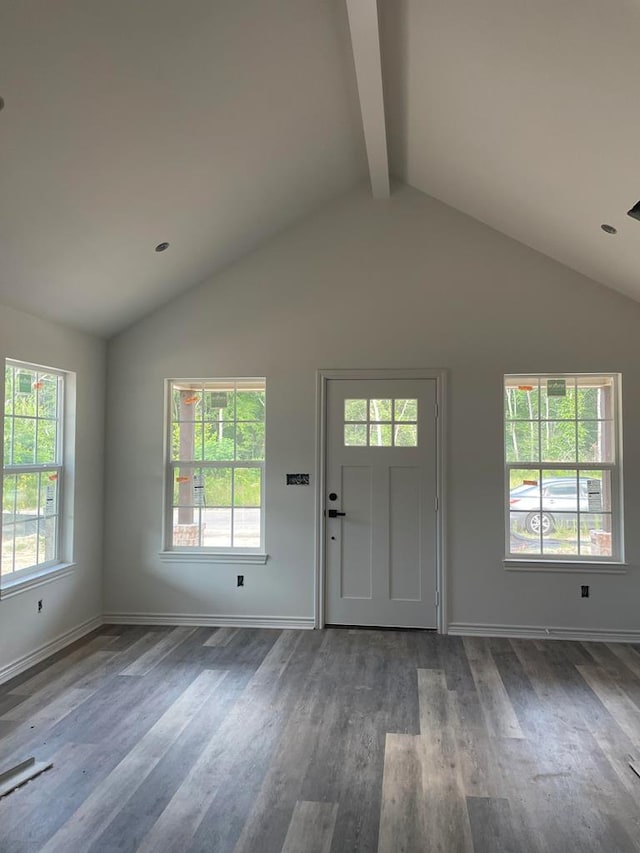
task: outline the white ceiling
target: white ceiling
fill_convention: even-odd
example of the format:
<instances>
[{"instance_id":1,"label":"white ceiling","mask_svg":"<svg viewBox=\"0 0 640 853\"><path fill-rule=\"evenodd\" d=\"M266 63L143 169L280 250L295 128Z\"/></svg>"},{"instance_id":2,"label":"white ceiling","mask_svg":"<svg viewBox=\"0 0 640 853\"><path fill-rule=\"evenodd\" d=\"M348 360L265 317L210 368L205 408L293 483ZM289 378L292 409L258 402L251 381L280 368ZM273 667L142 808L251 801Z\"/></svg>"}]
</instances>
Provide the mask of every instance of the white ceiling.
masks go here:
<instances>
[{"instance_id":1,"label":"white ceiling","mask_svg":"<svg viewBox=\"0 0 640 853\"><path fill-rule=\"evenodd\" d=\"M380 35L375 30L374 0L217 0L0 0L0 94L7 103L0 115L0 302L109 336L254 248L258 243L365 179L368 159L373 185L384 188L387 167L378 55L380 50L391 173L403 180L601 282L640 299L640 224L625 213L640 197L638 81L640 77L640 1L629 0L380 0ZM611 238L599 229L605 221L620 231ZM170 241L168 252L154 253L155 244ZM353 30L357 84L348 22Z\"/></svg>"},{"instance_id":2,"label":"white ceiling","mask_svg":"<svg viewBox=\"0 0 640 853\"><path fill-rule=\"evenodd\" d=\"M631 0L380 0L382 51L391 170L408 183L602 283L640 299L640 223L625 214L640 198L640 1ZM620 230L616 236L606 236L599 227L608 222Z\"/></svg>"},{"instance_id":3,"label":"white ceiling","mask_svg":"<svg viewBox=\"0 0 640 853\"><path fill-rule=\"evenodd\" d=\"M30 0L0 0L0 94L7 103L0 115L0 302L108 336L255 247L259 242L366 178L366 160L344 0ZM170 241L171 249L160 255L153 250L160 241Z\"/></svg>"}]
</instances>

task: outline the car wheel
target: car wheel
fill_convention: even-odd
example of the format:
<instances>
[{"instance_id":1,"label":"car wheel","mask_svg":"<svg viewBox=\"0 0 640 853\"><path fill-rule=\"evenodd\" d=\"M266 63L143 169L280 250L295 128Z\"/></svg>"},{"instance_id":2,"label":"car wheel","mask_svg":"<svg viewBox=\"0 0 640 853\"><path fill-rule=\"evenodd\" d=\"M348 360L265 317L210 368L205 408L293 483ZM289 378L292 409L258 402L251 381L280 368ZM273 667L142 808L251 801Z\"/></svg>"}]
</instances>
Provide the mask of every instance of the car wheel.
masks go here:
<instances>
[{"instance_id":1,"label":"car wheel","mask_svg":"<svg viewBox=\"0 0 640 853\"><path fill-rule=\"evenodd\" d=\"M529 513L526 519L526 528L528 532L538 535L540 534L540 528L542 527L543 535L546 535L554 531L555 527L553 516L545 512L541 514L539 512Z\"/></svg>"}]
</instances>

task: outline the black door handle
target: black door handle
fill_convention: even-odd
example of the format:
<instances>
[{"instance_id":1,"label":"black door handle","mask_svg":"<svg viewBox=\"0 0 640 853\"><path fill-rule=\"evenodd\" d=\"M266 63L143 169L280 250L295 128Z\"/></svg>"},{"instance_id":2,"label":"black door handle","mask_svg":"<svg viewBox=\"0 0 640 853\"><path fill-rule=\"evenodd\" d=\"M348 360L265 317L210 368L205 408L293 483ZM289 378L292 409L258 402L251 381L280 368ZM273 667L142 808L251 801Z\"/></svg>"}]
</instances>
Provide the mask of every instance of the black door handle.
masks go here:
<instances>
[{"instance_id":1,"label":"black door handle","mask_svg":"<svg viewBox=\"0 0 640 853\"><path fill-rule=\"evenodd\" d=\"M328 512L328 517L331 518L335 518L339 516L346 516L346 512L339 512L338 510L334 509L330 509L326 512Z\"/></svg>"}]
</instances>

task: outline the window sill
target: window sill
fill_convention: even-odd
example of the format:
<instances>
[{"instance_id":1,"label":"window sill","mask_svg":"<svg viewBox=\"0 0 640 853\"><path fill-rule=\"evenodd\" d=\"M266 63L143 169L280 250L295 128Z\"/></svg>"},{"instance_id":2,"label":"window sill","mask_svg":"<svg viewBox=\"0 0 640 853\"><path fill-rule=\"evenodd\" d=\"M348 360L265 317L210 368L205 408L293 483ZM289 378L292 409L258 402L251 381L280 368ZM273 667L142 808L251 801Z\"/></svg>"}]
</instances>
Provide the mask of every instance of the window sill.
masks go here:
<instances>
[{"instance_id":1,"label":"window sill","mask_svg":"<svg viewBox=\"0 0 640 853\"><path fill-rule=\"evenodd\" d=\"M511 558L503 560L504 569L508 571L570 573L577 573L586 574L590 573L613 574L626 574L629 568L628 564L614 561L608 562L557 561L534 559L516 559Z\"/></svg>"},{"instance_id":2,"label":"window sill","mask_svg":"<svg viewBox=\"0 0 640 853\"><path fill-rule=\"evenodd\" d=\"M186 563L214 563L237 564L254 564L265 565L269 557L266 553L256 553L212 552L200 551L196 552L178 551L163 551L159 552L159 557L163 562Z\"/></svg>"},{"instance_id":3,"label":"window sill","mask_svg":"<svg viewBox=\"0 0 640 853\"><path fill-rule=\"evenodd\" d=\"M76 563L61 563L43 570L37 571L25 576L11 580L7 579L3 579L0 588L0 599L4 600L32 589L65 577L73 573L76 567Z\"/></svg>"}]
</instances>

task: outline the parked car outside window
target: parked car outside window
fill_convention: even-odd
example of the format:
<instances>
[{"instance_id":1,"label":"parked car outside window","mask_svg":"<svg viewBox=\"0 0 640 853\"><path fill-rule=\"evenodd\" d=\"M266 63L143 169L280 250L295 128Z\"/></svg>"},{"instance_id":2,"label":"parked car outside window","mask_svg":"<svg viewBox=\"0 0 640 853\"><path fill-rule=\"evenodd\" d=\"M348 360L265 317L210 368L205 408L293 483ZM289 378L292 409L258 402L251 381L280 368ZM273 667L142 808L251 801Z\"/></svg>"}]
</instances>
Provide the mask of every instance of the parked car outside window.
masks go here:
<instances>
[{"instance_id":1,"label":"parked car outside window","mask_svg":"<svg viewBox=\"0 0 640 853\"><path fill-rule=\"evenodd\" d=\"M578 483L575 477L566 477L546 480L541 484L518 486L510 490L510 509L529 513L525 518L525 527L529 533L539 534L541 527L544 534L553 532L561 519L572 519L577 517L578 509L583 513L589 513L589 490L593 494L601 494L601 481L590 478L580 478L578 500ZM598 511L594 508L590 511Z\"/></svg>"}]
</instances>

